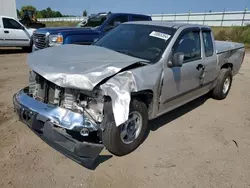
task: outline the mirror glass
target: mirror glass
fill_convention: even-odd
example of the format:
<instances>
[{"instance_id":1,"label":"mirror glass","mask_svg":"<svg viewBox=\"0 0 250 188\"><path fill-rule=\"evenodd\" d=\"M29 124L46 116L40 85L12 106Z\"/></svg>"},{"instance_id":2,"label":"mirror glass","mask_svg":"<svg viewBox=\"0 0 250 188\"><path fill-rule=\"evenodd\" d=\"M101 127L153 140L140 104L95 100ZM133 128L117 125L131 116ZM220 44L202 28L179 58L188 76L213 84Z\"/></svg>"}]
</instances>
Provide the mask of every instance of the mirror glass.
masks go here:
<instances>
[{"instance_id":1,"label":"mirror glass","mask_svg":"<svg viewBox=\"0 0 250 188\"><path fill-rule=\"evenodd\" d=\"M171 59L169 63L168 61L168 66L171 67L181 67L183 64L184 58L184 54L180 52L175 53L173 54Z\"/></svg>"}]
</instances>

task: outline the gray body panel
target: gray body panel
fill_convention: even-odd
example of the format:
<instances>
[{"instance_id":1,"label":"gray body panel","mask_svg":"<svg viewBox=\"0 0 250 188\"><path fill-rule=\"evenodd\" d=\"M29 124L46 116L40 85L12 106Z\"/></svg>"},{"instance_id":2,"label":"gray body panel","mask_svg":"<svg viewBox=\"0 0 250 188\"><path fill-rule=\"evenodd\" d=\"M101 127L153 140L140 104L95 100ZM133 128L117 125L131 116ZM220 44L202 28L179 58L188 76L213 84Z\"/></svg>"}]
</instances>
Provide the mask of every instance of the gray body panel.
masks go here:
<instances>
[{"instance_id":1,"label":"gray body panel","mask_svg":"<svg viewBox=\"0 0 250 188\"><path fill-rule=\"evenodd\" d=\"M130 70L123 71L122 69L134 64L145 60L135 58L106 49L100 47L90 46L79 46L67 45L59 47L45 49L30 55L28 61L31 68L39 74L54 83L62 87L91 90L100 82L106 78L110 77L101 87L105 94L111 97L113 110L117 126L126 121L129 113L129 106L131 98L131 93L146 91L152 92L153 96L152 102L149 106L149 119L153 119L194 99L206 93L213 88L215 82L220 70L221 66L226 63L233 63L234 76L238 72L241 66L244 51L244 47L242 44L214 42L214 51L212 56L206 58L204 50L203 41L201 35L201 59L186 63L181 67L168 67L167 64L170 59L172 48L181 32L189 28L201 28L210 29L202 25L174 23L172 22L145 22L132 22L124 24L137 24L152 25L176 28L177 30L166 49L157 63L138 67ZM203 72L196 69L200 63L206 68Z\"/></svg>"},{"instance_id":2,"label":"gray body panel","mask_svg":"<svg viewBox=\"0 0 250 188\"><path fill-rule=\"evenodd\" d=\"M226 63L232 63L233 65L233 75L235 75L239 72L243 59L243 58L245 51L244 45L240 43L229 42L225 41L215 41L216 45L217 54L218 58L218 65L219 67Z\"/></svg>"},{"instance_id":3,"label":"gray body panel","mask_svg":"<svg viewBox=\"0 0 250 188\"><path fill-rule=\"evenodd\" d=\"M134 64L138 62L148 62L145 60L136 58L113 51L102 47L94 46L81 46L75 45L69 44L71 45L64 45L57 47L44 49L30 54L28 57L28 63L31 69L48 80L57 85L63 87L68 88L72 88L84 90L92 90L100 82L104 79L112 76L117 73L122 69Z\"/></svg>"}]
</instances>

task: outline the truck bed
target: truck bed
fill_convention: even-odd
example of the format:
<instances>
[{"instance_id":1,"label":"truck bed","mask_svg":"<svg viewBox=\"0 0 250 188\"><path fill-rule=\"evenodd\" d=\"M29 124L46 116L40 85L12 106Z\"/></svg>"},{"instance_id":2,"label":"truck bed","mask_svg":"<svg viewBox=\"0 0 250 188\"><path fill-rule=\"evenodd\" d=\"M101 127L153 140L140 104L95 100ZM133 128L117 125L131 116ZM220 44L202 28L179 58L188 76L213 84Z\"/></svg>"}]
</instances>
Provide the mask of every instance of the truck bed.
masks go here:
<instances>
[{"instance_id":1,"label":"truck bed","mask_svg":"<svg viewBox=\"0 0 250 188\"><path fill-rule=\"evenodd\" d=\"M224 41L215 41L216 51L218 55L218 62L219 66L220 64L222 65L226 63L228 63L232 64L232 67L233 75L236 75L241 67L245 52L245 48L244 44L234 42Z\"/></svg>"},{"instance_id":2,"label":"truck bed","mask_svg":"<svg viewBox=\"0 0 250 188\"><path fill-rule=\"evenodd\" d=\"M229 51L238 49L243 48L244 48L244 44L240 43L233 42L227 41L219 41L217 40L215 41L216 49L217 54L218 54Z\"/></svg>"}]
</instances>

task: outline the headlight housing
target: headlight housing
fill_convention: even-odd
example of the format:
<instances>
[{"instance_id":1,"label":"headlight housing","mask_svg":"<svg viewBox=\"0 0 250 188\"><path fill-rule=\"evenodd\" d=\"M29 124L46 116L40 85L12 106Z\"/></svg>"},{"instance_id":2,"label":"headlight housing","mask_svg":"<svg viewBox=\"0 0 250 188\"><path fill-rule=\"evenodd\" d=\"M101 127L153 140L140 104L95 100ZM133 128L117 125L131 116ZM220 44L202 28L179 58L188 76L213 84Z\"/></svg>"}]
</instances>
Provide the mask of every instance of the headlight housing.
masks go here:
<instances>
[{"instance_id":1,"label":"headlight housing","mask_svg":"<svg viewBox=\"0 0 250 188\"><path fill-rule=\"evenodd\" d=\"M50 35L49 38L49 46L56 46L64 44L63 43L63 36L59 34L57 35Z\"/></svg>"}]
</instances>

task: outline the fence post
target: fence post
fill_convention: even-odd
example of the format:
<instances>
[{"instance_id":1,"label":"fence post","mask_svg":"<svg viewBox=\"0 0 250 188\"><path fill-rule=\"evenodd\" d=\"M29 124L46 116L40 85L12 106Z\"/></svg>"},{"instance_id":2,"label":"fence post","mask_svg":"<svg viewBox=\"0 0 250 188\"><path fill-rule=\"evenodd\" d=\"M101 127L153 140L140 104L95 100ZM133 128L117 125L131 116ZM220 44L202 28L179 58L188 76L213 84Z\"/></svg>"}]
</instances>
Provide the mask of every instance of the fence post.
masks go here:
<instances>
[{"instance_id":1,"label":"fence post","mask_svg":"<svg viewBox=\"0 0 250 188\"><path fill-rule=\"evenodd\" d=\"M206 10L205 10L203 22L203 26L205 24L206 14Z\"/></svg>"},{"instance_id":2,"label":"fence post","mask_svg":"<svg viewBox=\"0 0 250 188\"><path fill-rule=\"evenodd\" d=\"M224 9L221 22L221 26L223 26L224 17L225 13L225 7Z\"/></svg>"},{"instance_id":3,"label":"fence post","mask_svg":"<svg viewBox=\"0 0 250 188\"><path fill-rule=\"evenodd\" d=\"M191 11L189 11L188 20L188 24L189 22Z\"/></svg>"},{"instance_id":4,"label":"fence post","mask_svg":"<svg viewBox=\"0 0 250 188\"><path fill-rule=\"evenodd\" d=\"M246 13L248 9L247 7L246 7L244 12L242 21L241 26L244 26L244 22Z\"/></svg>"},{"instance_id":5,"label":"fence post","mask_svg":"<svg viewBox=\"0 0 250 188\"><path fill-rule=\"evenodd\" d=\"M163 20L163 13L160 14L162 14L161 19L162 22Z\"/></svg>"},{"instance_id":6,"label":"fence post","mask_svg":"<svg viewBox=\"0 0 250 188\"><path fill-rule=\"evenodd\" d=\"M174 21L176 21L176 13L175 11Z\"/></svg>"}]
</instances>

